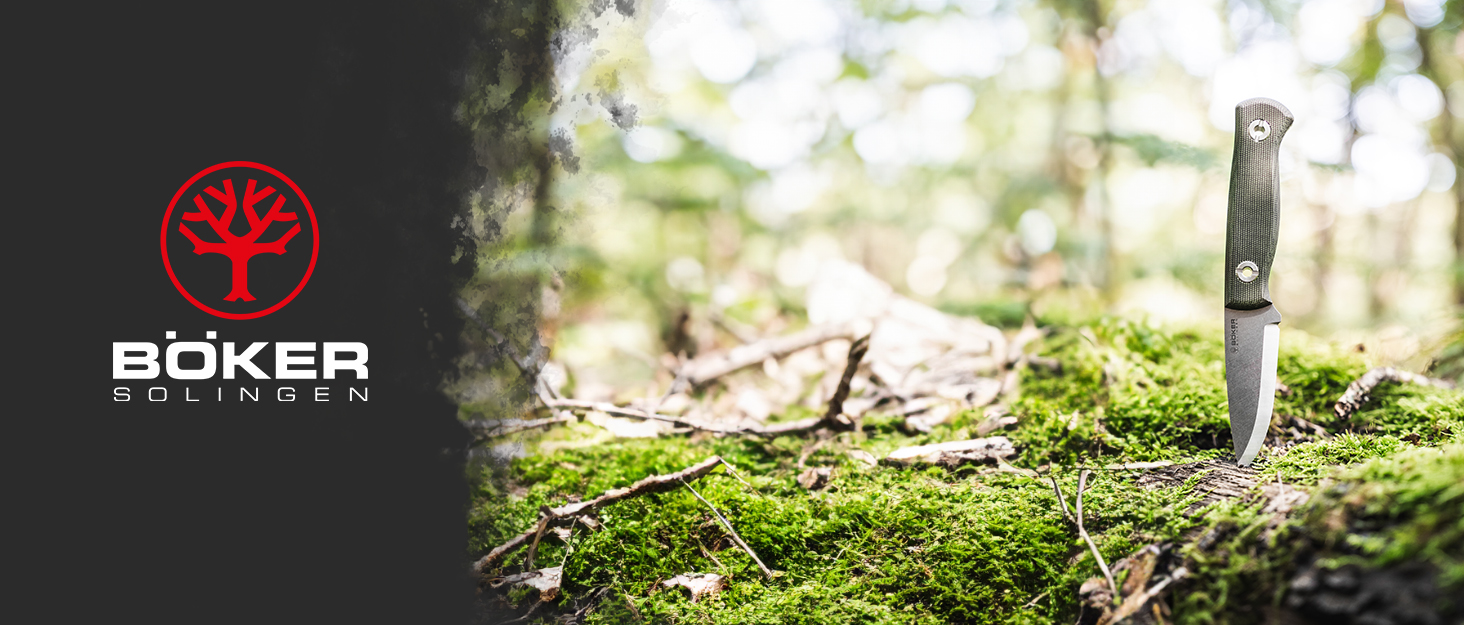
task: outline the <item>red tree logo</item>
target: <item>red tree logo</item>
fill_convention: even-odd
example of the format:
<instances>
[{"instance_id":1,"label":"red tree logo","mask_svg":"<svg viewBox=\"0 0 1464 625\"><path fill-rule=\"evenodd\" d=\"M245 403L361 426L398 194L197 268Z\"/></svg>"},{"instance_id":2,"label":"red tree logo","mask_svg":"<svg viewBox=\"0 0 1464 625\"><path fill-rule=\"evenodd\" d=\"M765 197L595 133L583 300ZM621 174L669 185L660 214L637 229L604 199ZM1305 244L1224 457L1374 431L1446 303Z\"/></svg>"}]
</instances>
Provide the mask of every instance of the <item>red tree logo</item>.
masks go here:
<instances>
[{"instance_id":1,"label":"red tree logo","mask_svg":"<svg viewBox=\"0 0 1464 625\"><path fill-rule=\"evenodd\" d=\"M256 163L238 161L218 164L194 175L173 197L163 224L162 253L170 278L186 299L205 312L225 318L246 319L267 315L284 306L300 292L313 269L318 251L318 230L310 203L295 183L278 171ZM313 246L307 265L299 252L262 268L256 260L255 284L251 285L251 259L264 255L286 257L288 252L306 245ZM310 241L301 240L286 248L303 230L297 206L303 206L310 225ZM230 280L227 294L223 294L219 263L227 258ZM189 198L196 210L174 216L174 209L181 198ZM236 223L239 212L243 214L248 230L242 233ZM192 251L192 257L213 257L221 260L184 261L191 256L183 252ZM268 208L261 217L260 210L268 202ZM257 299L250 286L263 296ZM235 192L242 185L242 197ZM175 256L170 258L170 242ZM185 288L185 281L194 289Z\"/></svg>"},{"instance_id":2,"label":"red tree logo","mask_svg":"<svg viewBox=\"0 0 1464 625\"><path fill-rule=\"evenodd\" d=\"M241 236L233 235L229 230L238 205L231 179L222 181L225 189L222 193L212 186L207 187L205 193L226 205L222 218L216 218L199 193L192 197L199 212L183 214L182 218L187 221L205 221L224 242L216 243L202 241L186 224L179 223L179 229L194 245L194 254L216 253L226 256L232 263L232 289L224 299L228 301L242 300L251 301L256 299L247 291L248 273L247 265L250 258L262 253L284 254L286 243L301 231L298 223L280 238L270 243L261 243L257 240L274 220L293 221L297 219L295 213L281 213L280 208L287 202L283 195L278 195L264 218L260 218L255 209L256 202L275 193L274 187L267 187L256 193L257 180L248 180L243 200L243 210L250 226L249 234Z\"/></svg>"}]
</instances>

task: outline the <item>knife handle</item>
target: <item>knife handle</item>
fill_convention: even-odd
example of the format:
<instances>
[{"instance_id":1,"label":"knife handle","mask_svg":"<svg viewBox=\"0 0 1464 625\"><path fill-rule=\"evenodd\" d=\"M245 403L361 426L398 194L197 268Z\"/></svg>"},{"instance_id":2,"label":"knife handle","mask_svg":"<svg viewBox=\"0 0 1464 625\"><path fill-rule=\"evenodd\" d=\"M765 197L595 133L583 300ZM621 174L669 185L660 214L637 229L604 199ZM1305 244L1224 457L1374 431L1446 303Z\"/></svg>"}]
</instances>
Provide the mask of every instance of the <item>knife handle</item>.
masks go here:
<instances>
[{"instance_id":1,"label":"knife handle","mask_svg":"<svg viewBox=\"0 0 1464 625\"><path fill-rule=\"evenodd\" d=\"M1252 98L1236 105L1236 131L1229 194L1226 248L1225 307L1237 310L1255 310L1271 304L1269 280L1279 232L1279 169L1278 158L1280 142L1293 121L1292 113L1283 105L1268 98Z\"/></svg>"}]
</instances>

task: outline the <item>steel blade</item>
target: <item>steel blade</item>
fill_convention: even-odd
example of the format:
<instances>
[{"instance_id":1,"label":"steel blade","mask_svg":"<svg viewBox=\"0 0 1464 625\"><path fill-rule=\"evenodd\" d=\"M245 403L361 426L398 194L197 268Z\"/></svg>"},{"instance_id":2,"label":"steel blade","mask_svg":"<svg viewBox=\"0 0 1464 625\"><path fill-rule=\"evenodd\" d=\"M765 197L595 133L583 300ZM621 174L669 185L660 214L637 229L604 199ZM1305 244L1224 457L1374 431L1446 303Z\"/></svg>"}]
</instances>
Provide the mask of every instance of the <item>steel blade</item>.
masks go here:
<instances>
[{"instance_id":1,"label":"steel blade","mask_svg":"<svg viewBox=\"0 0 1464 625\"><path fill-rule=\"evenodd\" d=\"M1270 424L1274 399L1281 315L1272 304L1255 310L1243 310L1225 309L1227 394L1229 402L1229 414L1237 463L1241 466L1249 466L1261 447Z\"/></svg>"}]
</instances>

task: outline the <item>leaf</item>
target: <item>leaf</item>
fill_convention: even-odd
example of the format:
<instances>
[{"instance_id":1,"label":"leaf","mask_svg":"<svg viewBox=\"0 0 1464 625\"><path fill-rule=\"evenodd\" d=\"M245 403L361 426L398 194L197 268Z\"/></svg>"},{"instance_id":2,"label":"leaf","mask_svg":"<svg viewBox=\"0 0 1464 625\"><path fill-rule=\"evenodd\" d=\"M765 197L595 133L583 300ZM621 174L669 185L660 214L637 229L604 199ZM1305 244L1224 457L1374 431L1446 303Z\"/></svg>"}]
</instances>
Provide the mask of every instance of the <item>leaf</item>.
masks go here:
<instances>
[{"instance_id":1,"label":"leaf","mask_svg":"<svg viewBox=\"0 0 1464 625\"><path fill-rule=\"evenodd\" d=\"M686 588L691 592L691 600L693 604L703 597L711 597L725 589L727 585L726 578L721 575L713 573L693 573L680 574L661 583L668 588L679 586Z\"/></svg>"}]
</instances>

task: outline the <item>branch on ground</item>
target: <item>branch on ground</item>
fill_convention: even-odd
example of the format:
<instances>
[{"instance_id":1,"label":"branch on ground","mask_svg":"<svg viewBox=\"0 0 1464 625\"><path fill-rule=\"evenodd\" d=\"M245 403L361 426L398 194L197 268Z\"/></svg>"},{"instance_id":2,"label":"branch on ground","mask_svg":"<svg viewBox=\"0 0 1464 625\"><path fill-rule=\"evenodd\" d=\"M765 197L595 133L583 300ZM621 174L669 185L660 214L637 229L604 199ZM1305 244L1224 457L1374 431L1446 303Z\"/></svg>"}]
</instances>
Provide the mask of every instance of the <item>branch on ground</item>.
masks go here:
<instances>
[{"instance_id":1,"label":"branch on ground","mask_svg":"<svg viewBox=\"0 0 1464 625\"><path fill-rule=\"evenodd\" d=\"M541 509L541 517L534 527L516 536L495 548L472 565L472 573L481 577L503 560L509 553L532 542L536 543L548 527L568 524L605 506L619 501L651 493L669 491L707 475L712 469L727 463L718 456L713 456L679 472L647 477L627 487L608 491L596 498L552 508L545 507Z\"/></svg>"},{"instance_id":2,"label":"branch on ground","mask_svg":"<svg viewBox=\"0 0 1464 625\"><path fill-rule=\"evenodd\" d=\"M692 386L702 386L713 380L741 369L760 364L770 358L781 358L797 351L833 340L854 338L853 324L828 324L808 328L792 334L764 339L723 352L718 352L697 357L683 365L680 372Z\"/></svg>"},{"instance_id":3,"label":"branch on ground","mask_svg":"<svg viewBox=\"0 0 1464 625\"><path fill-rule=\"evenodd\" d=\"M1344 393L1335 403L1334 414L1339 420L1347 420L1370 400L1372 391L1381 383L1388 382L1399 384L1407 383L1444 388L1452 388L1453 384L1445 380L1435 379L1390 367L1375 367L1350 384Z\"/></svg>"},{"instance_id":4,"label":"branch on ground","mask_svg":"<svg viewBox=\"0 0 1464 625\"><path fill-rule=\"evenodd\" d=\"M515 433L556 424L577 421L576 417L566 411L560 411L557 415L546 418L530 420L515 420L508 422L477 420L464 421L464 424L473 435L476 443L490 439Z\"/></svg>"},{"instance_id":5,"label":"branch on ground","mask_svg":"<svg viewBox=\"0 0 1464 625\"><path fill-rule=\"evenodd\" d=\"M1089 547L1114 596L1118 596L1118 589L1110 570L1096 545L1084 528L1083 519L1083 495L1086 485L1086 479L1091 471L1083 470L1080 474L1077 490L1074 515L1078 532Z\"/></svg>"}]
</instances>

